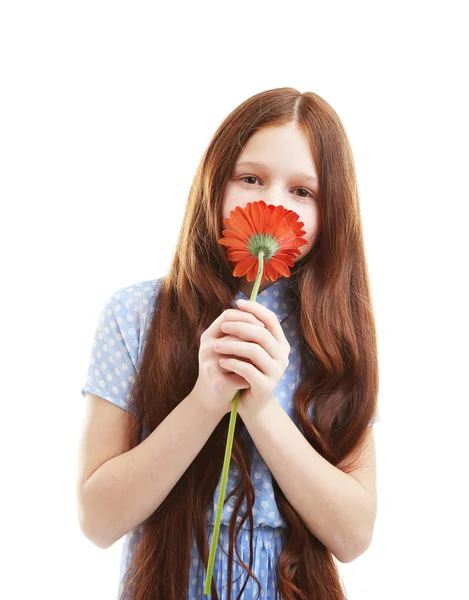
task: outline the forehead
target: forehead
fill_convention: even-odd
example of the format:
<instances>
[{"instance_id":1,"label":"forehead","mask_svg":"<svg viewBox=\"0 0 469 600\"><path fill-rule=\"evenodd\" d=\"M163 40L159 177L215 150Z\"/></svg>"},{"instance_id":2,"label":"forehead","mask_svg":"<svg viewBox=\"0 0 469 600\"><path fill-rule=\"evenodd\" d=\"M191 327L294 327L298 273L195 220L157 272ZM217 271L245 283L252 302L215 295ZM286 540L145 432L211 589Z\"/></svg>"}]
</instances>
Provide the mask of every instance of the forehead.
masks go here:
<instances>
[{"instance_id":1,"label":"forehead","mask_svg":"<svg viewBox=\"0 0 469 600\"><path fill-rule=\"evenodd\" d=\"M285 172L286 175L301 175L317 180L317 171L312 154L308 138L296 124L289 124L278 127L267 127L255 132L248 140L238 156L235 164L236 168L240 167L261 169L278 173Z\"/></svg>"}]
</instances>

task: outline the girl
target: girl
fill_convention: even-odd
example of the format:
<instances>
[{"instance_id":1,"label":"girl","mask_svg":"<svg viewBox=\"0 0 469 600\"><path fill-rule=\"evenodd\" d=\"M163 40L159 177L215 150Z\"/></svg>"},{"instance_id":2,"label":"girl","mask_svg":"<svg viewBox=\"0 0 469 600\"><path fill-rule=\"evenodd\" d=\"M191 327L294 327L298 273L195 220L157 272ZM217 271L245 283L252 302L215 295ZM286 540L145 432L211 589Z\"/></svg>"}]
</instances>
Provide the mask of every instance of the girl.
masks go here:
<instances>
[{"instance_id":1,"label":"girl","mask_svg":"<svg viewBox=\"0 0 469 600\"><path fill-rule=\"evenodd\" d=\"M205 151L191 189L176 251L167 276L120 288L107 299L97 326L87 379L80 393L87 398L87 414L81 447L78 486L79 521L85 536L104 549L125 535L119 594L120 600L255 599L345 600L335 560L349 562L364 552L371 541L376 513L375 454L370 424L377 421L378 370L376 337L359 211L359 200L352 153L343 125L334 110L318 95L289 88L264 91L246 100L224 120ZM241 307L236 301L249 298L254 281L236 277L219 239L232 209L260 200L296 211L303 223L307 241L287 278L264 282L255 301ZM232 401L237 390L241 390L229 475L210 596L203 594ZM276 393L261 399L249 396L253 371L267 378Z\"/></svg>"}]
</instances>

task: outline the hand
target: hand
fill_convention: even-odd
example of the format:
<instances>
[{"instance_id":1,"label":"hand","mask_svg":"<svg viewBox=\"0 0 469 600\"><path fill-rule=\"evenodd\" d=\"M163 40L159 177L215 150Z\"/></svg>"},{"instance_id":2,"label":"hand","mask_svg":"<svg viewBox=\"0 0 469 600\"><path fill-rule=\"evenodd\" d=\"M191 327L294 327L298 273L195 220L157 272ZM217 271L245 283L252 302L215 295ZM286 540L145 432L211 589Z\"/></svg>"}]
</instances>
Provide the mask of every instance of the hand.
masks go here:
<instances>
[{"instance_id":1,"label":"hand","mask_svg":"<svg viewBox=\"0 0 469 600\"><path fill-rule=\"evenodd\" d=\"M222 312L201 335L198 358L199 365L197 381L191 393L200 403L204 410L220 419L232 410L232 401L237 391L246 388L250 385L242 375L238 375L231 370L222 368L219 363L219 356L213 347L215 342L224 336L221 326L228 321L234 324L240 324L261 330L265 328L265 324L249 312L231 308Z\"/></svg>"},{"instance_id":2,"label":"hand","mask_svg":"<svg viewBox=\"0 0 469 600\"><path fill-rule=\"evenodd\" d=\"M274 392L282 376L289 364L290 346L275 313L256 301L247 301L245 306L238 305L243 314L252 315L265 324L264 328L253 325L249 322L238 320L234 322L226 320L221 327L223 332L230 334L219 340L214 345L214 349L222 355L220 364L224 369L232 371L242 377L250 384L249 388L240 390L238 412L242 418L249 415L258 415L270 402L276 402ZM225 355L235 355L229 358Z\"/></svg>"}]
</instances>

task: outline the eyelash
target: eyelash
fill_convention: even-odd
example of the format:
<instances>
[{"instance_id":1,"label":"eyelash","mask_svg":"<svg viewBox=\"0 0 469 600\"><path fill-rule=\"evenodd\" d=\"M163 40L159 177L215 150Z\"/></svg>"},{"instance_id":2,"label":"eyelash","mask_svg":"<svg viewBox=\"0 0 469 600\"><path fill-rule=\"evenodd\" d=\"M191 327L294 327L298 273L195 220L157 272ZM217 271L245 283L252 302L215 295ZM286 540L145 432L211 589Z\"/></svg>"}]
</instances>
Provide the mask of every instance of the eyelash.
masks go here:
<instances>
[{"instance_id":1,"label":"eyelash","mask_svg":"<svg viewBox=\"0 0 469 600\"><path fill-rule=\"evenodd\" d=\"M305 191L309 194L311 198L314 198L314 195L305 188L300 188L302 187L298 188L297 188ZM258 178L254 176L244 176L240 179L243 180L249 178L257 179L258 181ZM297 196L302 199L307 199L307 197L305 196ZM253 184L247 184L250 185L255 185ZM247 183L246 181L245 183Z\"/></svg>"}]
</instances>

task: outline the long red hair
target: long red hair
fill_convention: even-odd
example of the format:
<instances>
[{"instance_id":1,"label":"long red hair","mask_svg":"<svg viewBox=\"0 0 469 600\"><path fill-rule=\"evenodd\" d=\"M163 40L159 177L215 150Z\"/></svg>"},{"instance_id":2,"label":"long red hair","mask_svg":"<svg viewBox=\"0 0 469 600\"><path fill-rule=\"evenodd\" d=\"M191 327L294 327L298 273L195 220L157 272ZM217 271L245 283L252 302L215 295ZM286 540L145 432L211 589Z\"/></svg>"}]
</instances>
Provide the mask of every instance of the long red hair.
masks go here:
<instances>
[{"instance_id":1,"label":"long red hair","mask_svg":"<svg viewBox=\"0 0 469 600\"><path fill-rule=\"evenodd\" d=\"M201 334L230 304L239 287L219 240L222 231L221 208L224 188L242 147L253 133L263 127L296 121L308 138L319 179L320 232L312 250L295 264L288 279L297 296L302 379L292 400L306 439L323 457L346 473L355 468L358 454L369 424L377 414L378 375L377 342L360 216L356 174L350 145L341 120L329 104L315 93L281 87L256 94L232 111L217 129L203 155L190 190L180 234L169 272L161 285L130 402L137 418L130 424L129 439L140 439L144 429L152 432L191 391L198 376L198 352ZM209 551L205 518L222 470L230 414L226 414L218 424L203 448L160 506L143 523L125 578L121 600L186 600L189 581L192 535L193 531L202 562L207 567ZM272 476L276 503L288 529L286 541L278 562L277 589L283 600L346 600L333 554L308 530ZM229 558L236 549L235 538L248 515L251 523L255 492L250 477L250 456L244 441L242 420L238 419L231 456L243 479L237 506L246 498L248 513L236 524L236 507L231 517ZM241 563L259 585L252 569L252 555L249 566ZM219 599L213 582L211 598ZM315 402L312 420L307 408ZM231 572L227 585L231 599Z\"/></svg>"}]
</instances>

